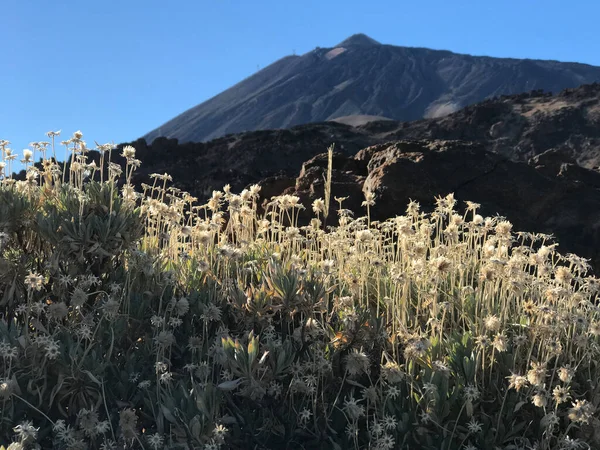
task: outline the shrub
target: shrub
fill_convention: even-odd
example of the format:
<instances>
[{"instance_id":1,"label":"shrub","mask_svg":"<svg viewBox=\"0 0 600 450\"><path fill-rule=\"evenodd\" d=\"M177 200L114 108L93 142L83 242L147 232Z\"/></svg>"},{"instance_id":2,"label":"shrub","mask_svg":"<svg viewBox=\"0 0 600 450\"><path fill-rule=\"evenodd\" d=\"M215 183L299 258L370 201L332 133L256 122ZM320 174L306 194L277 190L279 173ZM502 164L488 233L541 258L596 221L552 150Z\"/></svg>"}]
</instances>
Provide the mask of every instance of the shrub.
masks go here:
<instances>
[{"instance_id":1,"label":"shrub","mask_svg":"<svg viewBox=\"0 0 600 450\"><path fill-rule=\"evenodd\" d=\"M70 164L61 167L45 155L50 143L38 143L34 150L42 152L42 167L29 166L33 154L26 157L27 178L19 182L5 176L0 187L0 374L0 439L19 448L95 449L138 448L256 449L273 448L439 449L598 448L599 357L600 313L596 299L600 285L583 258L559 254L547 235L514 232L508 220L478 216L478 205L468 202L466 214L457 214L453 194L438 198L436 211L425 215L413 201L404 215L373 223L368 216L355 219L339 203L338 225L324 229L319 220L325 202L315 202L316 217L308 226L298 227L299 198L290 195L276 196L260 214L258 185L233 195L227 186L200 206L194 197L169 185L170 176L155 174L139 194L130 183L132 173L140 164L132 147L124 148L125 170L109 162L111 146L98 146L103 156L100 167L87 162L85 143L78 132L64 143L71 154ZM0 140L5 160L15 157ZM374 194L367 193L365 207L374 206Z\"/></svg>"}]
</instances>

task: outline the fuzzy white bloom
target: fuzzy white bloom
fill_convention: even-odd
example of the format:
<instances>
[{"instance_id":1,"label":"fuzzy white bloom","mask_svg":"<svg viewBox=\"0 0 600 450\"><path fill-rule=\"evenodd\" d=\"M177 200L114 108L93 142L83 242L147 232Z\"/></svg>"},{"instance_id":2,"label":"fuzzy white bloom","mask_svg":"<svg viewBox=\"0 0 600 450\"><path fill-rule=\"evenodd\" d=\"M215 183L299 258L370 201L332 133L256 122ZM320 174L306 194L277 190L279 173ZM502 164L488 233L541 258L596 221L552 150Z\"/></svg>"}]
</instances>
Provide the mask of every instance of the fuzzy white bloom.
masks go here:
<instances>
[{"instance_id":1,"label":"fuzzy white bloom","mask_svg":"<svg viewBox=\"0 0 600 450\"><path fill-rule=\"evenodd\" d=\"M368 230L360 230L356 232L356 237L357 241L364 242L362 243L370 241L373 237L372 231Z\"/></svg>"},{"instance_id":2,"label":"fuzzy white bloom","mask_svg":"<svg viewBox=\"0 0 600 450\"><path fill-rule=\"evenodd\" d=\"M34 427L31 421L26 421L14 427L13 430L17 435L20 441L35 440L37 437L37 433L39 429Z\"/></svg>"},{"instance_id":3,"label":"fuzzy white bloom","mask_svg":"<svg viewBox=\"0 0 600 450\"><path fill-rule=\"evenodd\" d=\"M509 380L509 389L514 389L518 392L522 388L527 385L527 378L524 376L513 373L511 375L506 378Z\"/></svg>"},{"instance_id":4,"label":"fuzzy white bloom","mask_svg":"<svg viewBox=\"0 0 600 450\"><path fill-rule=\"evenodd\" d=\"M365 412L364 406L359 404L357 400L351 395L344 400L344 405L343 409L350 419L356 420L363 416Z\"/></svg>"},{"instance_id":5,"label":"fuzzy white bloom","mask_svg":"<svg viewBox=\"0 0 600 450\"><path fill-rule=\"evenodd\" d=\"M368 356L363 352L354 349L353 351L349 353L346 357L346 369L350 375L357 375L368 372L370 362Z\"/></svg>"},{"instance_id":6,"label":"fuzzy white bloom","mask_svg":"<svg viewBox=\"0 0 600 450\"><path fill-rule=\"evenodd\" d=\"M129 160L135 158L136 151L134 147L129 145L128 145L124 147L121 156L122 156Z\"/></svg>"},{"instance_id":7,"label":"fuzzy white bloom","mask_svg":"<svg viewBox=\"0 0 600 450\"><path fill-rule=\"evenodd\" d=\"M30 163L32 159L33 155L33 151L29 149L24 149L23 152L23 162L28 163Z\"/></svg>"},{"instance_id":8,"label":"fuzzy white bloom","mask_svg":"<svg viewBox=\"0 0 600 450\"><path fill-rule=\"evenodd\" d=\"M159 433L154 433L156 434L148 435L146 438L148 442L148 443L152 449L157 450L163 446L164 439L163 438Z\"/></svg>"},{"instance_id":9,"label":"fuzzy white bloom","mask_svg":"<svg viewBox=\"0 0 600 450\"><path fill-rule=\"evenodd\" d=\"M315 200L314 200L312 204L312 207L313 211L317 214L326 212L325 211L325 203L323 199L319 198Z\"/></svg>"},{"instance_id":10,"label":"fuzzy white bloom","mask_svg":"<svg viewBox=\"0 0 600 450\"><path fill-rule=\"evenodd\" d=\"M485 328L493 332L495 332L499 330L501 326L501 322L499 318L495 315L488 315L484 320L484 324Z\"/></svg>"},{"instance_id":11,"label":"fuzzy white bloom","mask_svg":"<svg viewBox=\"0 0 600 450\"><path fill-rule=\"evenodd\" d=\"M543 392L539 392L532 396L532 402L536 407L543 408L547 405L547 399L548 401L547 395Z\"/></svg>"},{"instance_id":12,"label":"fuzzy white bloom","mask_svg":"<svg viewBox=\"0 0 600 450\"><path fill-rule=\"evenodd\" d=\"M250 186L250 192L251 196L255 198L258 197L259 194L261 190L261 186L257 184L255 184Z\"/></svg>"}]
</instances>

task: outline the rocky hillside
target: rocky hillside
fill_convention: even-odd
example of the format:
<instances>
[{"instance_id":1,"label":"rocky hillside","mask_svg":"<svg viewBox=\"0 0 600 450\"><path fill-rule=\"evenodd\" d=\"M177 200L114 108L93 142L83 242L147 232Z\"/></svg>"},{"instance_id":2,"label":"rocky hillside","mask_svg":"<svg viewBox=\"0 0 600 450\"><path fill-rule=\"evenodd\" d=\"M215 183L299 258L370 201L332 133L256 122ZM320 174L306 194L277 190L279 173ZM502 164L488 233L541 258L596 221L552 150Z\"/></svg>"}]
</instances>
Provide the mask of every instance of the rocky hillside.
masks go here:
<instances>
[{"instance_id":1,"label":"rocky hillside","mask_svg":"<svg viewBox=\"0 0 600 450\"><path fill-rule=\"evenodd\" d=\"M580 166L552 148L535 156L528 164L489 150L487 143L437 139L401 140L372 144L379 139L356 129L341 124L327 123L299 127L289 130L255 132L220 139L204 144L179 145L175 140L159 139L150 147L142 140L133 143L143 164L136 176L136 183L149 182L148 174L155 172L172 174L175 186L193 194L203 201L209 197L212 190L231 184L233 192L237 192L252 183L260 183L262 201L269 201L273 195L297 194L310 213L312 200L324 196L323 187L327 157L323 151L330 142L338 142L334 163L332 196L349 197L343 204L358 217L366 213L361 204L366 188L376 193L376 203L372 211L374 219L383 219L403 213L410 199L420 202L424 210L433 209L435 196L453 192L462 207L467 199L480 203L482 215L501 214L514 223L515 229L553 234L559 240L561 251L574 253L591 259L596 273L600 273L600 173ZM307 223L306 212L302 219Z\"/></svg>"},{"instance_id":2,"label":"rocky hillside","mask_svg":"<svg viewBox=\"0 0 600 450\"><path fill-rule=\"evenodd\" d=\"M361 204L365 183L379 196L373 213L379 218L402 213L409 198L420 201L424 208L432 208L434 196L454 192L460 200L481 202L483 214L501 213L510 219L518 229L553 233L560 239L562 250L593 258L600 273L600 217L595 216L600 209L600 159L600 83L566 90L554 96L538 92L495 98L469 107L445 117L404 123L393 121L377 121L355 126L334 121L300 126L289 129L250 132L230 135L204 143L179 144L176 139L158 138L150 145L143 139L132 142L142 163L135 176L135 184L149 183L151 173L170 173L176 186L205 201L213 191L229 184L235 193L259 181L263 187L263 200L285 192L299 194L308 207L315 197L322 196L324 152L334 142L337 156L334 162L334 195L351 197L344 205L359 214L364 214ZM99 162L98 154L89 153Z\"/></svg>"},{"instance_id":3,"label":"rocky hillside","mask_svg":"<svg viewBox=\"0 0 600 450\"><path fill-rule=\"evenodd\" d=\"M332 48L318 48L303 55L285 57L214 97L186 111L144 136L149 143L159 136L177 139L181 142L201 142L241 131L286 128L301 124L325 121L348 116L375 116L402 121L416 120L421 118L442 116L466 106L500 94L515 94L536 89L555 92L600 80L600 68L583 64L548 61L484 57L457 54L446 51L383 45L364 35L354 35Z\"/></svg>"},{"instance_id":4,"label":"rocky hillside","mask_svg":"<svg viewBox=\"0 0 600 450\"><path fill-rule=\"evenodd\" d=\"M179 144L176 139L159 138L150 145L143 139L133 142L143 163L139 173L141 178L153 172L167 172L173 175L180 187L202 198L227 183L235 190L240 190L249 184L274 175L295 176L305 161L324 151L332 143L336 143L336 150L351 156L367 146L404 139L457 140L478 142L488 151L494 152L514 161L530 162L535 166L541 166L548 160L564 163L577 162L581 167L592 168L600 167L600 83L565 90L554 96L538 91L511 96L497 97L469 107L442 118L428 119L411 122L377 121L358 126L352 126L334 121L300 126L287 129L250 132L230 135L204 143Z\"/></svg>"},{"instance_id":5,"label":"rocky hillside","mask_svg":"<svg viewBox=\"0 0 600 450\"><path fill-rule=\"evenodd\" d=\"M387 139L460 139L484 143L488 150L502 154L516 161L527 161L545 152L555 153L557 158L566 161L574 160L583 167L597 169L600 165L600 84L596 83L573 89L567 89L555 95L538 91L512 96L502 96L469 106L449 116L432 120L422 120L409 123L372 122L358 128L368 135L383 136Z\"/></svg>"}]
</instances>

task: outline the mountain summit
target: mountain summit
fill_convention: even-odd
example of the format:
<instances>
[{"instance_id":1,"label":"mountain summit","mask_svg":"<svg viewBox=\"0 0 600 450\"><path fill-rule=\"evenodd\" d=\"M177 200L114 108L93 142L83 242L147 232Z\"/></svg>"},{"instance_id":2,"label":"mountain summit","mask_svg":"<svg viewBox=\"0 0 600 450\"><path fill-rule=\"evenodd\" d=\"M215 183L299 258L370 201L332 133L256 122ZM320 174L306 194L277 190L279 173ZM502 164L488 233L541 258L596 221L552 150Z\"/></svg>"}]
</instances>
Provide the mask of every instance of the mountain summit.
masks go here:
<instances>
[{"instance_id":1,"label":"mountain summit","mask_svg":"<svg viewBox=\"0 0 600 450\"><path fill-rule=\"evenodd\" d=\"M538 89L555 92L600 80L600 67L576 63L463 55L441 50L384 45L363 34L354 34L334 47L316 49L302 55L284 57L214 97L184 112L144 136L149 143L159 136L177 139L181 142L200 142L237 132L267 129L287 128L301 124L339 119L351 124L357 116L370 120L387 118L402 121L444 116L468 105L503 94L515 94Z\"/></svg>"},{"instance_id":2,"label":"mountain summit","mask_svg":"<svg viewBox=\"0 0 600 450\"><path fill-rule=\"evenodd\" d=\"M381 45L379 42L362 33L358 33L360 34L355 34L346 39L337 45L336 47L343 47L364 46L376 46Z\"/></svg>"}]
</instances>

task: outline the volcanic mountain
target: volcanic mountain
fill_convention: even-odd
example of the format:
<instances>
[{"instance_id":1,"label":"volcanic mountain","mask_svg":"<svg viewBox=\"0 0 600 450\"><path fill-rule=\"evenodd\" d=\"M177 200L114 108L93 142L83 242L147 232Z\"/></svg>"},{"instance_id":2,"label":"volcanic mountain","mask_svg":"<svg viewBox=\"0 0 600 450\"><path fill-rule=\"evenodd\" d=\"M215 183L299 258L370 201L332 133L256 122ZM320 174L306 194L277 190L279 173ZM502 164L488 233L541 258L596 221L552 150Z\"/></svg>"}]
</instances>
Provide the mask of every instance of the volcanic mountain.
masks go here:
<instances>
[{"instance_id":1,"label":"volcanic mountain","mask_svg":"<svg viewBox=\"0 0 600 450\"><path fill-rule=\"evenodd\" d=\"M600 80L600 67L565 62L464 55L441 50L384 45L362 34L357 34L330 48L318 48L305 54L284 57L214 97L186 111L144 136L149 144L157 137L177 138L180 142L202 142L229 134L245 131L288 128L296 125L337 119L341 122L355 125L359 122L385 118L402 121L409 121L423 118L444 116L461 108L501 94L515 94L538 89L555 92Z\"/></svg>"}]
</instances>

